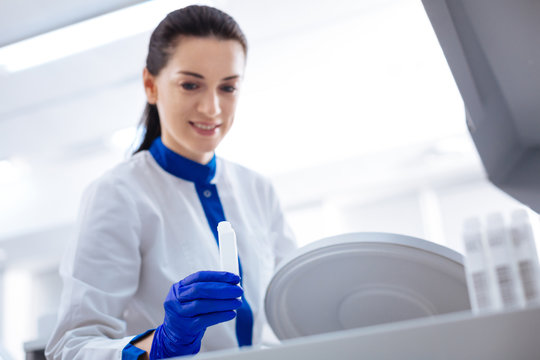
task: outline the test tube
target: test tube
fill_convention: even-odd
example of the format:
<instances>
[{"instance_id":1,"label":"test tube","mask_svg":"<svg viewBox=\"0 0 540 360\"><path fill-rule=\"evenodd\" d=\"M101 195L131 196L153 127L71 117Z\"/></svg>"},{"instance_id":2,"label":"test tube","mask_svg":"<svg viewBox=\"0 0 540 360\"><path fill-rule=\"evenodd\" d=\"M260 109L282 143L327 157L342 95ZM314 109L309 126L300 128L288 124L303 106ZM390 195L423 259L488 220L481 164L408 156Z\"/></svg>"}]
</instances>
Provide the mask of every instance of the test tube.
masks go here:
<instances>
[{"instance_id":1,"label":"test tube","mask_svg":"<svg viewBox=\"0 0 540 360\"><path fill-rule=\"evenodd\" d=\"M491 259L492 273L496 281L498 288L498 296L495 297L495 308L506 308L524 306L524 298L522 289L518 279L517 268L510 242L510 238L509 229L505 227L505 223L502 214L498 213L488 214L486 221L488 246Z\"/></svg>"},{"instance_id":2,"label":"test tube","mask_svg":"<svg viewBox=\"0 0 540 360\"><path fill-rule=\"evenodd\" d=\"M220 264L221 270L239 275L238 254L237 248L236 235L230 223L226 221L223 221L218 224L217 230L218 228L219 251L220 253Z\"/></svg>"},{"instance_id":3,"label":"test tube","mask_svg":"<svg viewBox=\"0 0 540 360\"><path fill-rule=\"evenodd\" d=\"M540 303L540 271L535 243L529 216L525 209L515 210L511 215L511 227L512 241L519 274L519 278L523 291L526 305Z\"/></svg>"},{"instance_id":4,"label":"test tube","mask_svg":"<svg viewBox=\"0 0 540 360\"><path fill-rule=\"evenodd\" d=\"M468 290L471 307L473 312L476 313L493 308L492 283L489 278L488 267L485 248L482 239L481 224L479 218L469 218L464 222L462 235L465 249L465 267Z\"/></svg>"}]
</instances>

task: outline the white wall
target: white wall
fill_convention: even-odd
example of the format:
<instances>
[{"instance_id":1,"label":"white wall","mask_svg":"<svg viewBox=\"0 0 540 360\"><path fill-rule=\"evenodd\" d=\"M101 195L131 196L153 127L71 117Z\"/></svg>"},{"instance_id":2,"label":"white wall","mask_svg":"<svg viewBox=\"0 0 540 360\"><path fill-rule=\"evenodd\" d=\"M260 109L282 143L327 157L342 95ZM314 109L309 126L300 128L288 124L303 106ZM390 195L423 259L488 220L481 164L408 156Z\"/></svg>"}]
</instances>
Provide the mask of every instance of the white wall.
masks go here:
<instances>
[{"instance_id":1,"label":"white wall","mask_svg":"<svg viewBox=\"0 0 540 360\"><path fill-rule=\"evenodd\" d=\"M463 252L461 234L463 221L470 217L485 218L489 213L500 212L506 216L514 210L526 207L494 186L485 178L481 165L476 158L473 162L464 158L461 169L447 165L437 172L427 165L416 169L418 177L411 176L412 170L400 177L393 177L389 173L385 182L376 180L372 183L358 181L356 188L346 181L331 181L319 186L319 191L311 193L311 198L306 193L293 174L289 180L293 187L289 187L282 177L276 179L289 220L295 230L300 245L341 233L354 232L393 232L421 238L447 246L459 252ZM332 169L332 174L339 173L335 167L318 167L319 175L314 172L310 173L310 177L322 179L331 177L327 171ZM293 194L303 200L296 205L287 203L288 194ZM350 175L350 169L343 169L343 173ZM300 183L310 180L301 179Z\"/></svg>"}]
</instances>

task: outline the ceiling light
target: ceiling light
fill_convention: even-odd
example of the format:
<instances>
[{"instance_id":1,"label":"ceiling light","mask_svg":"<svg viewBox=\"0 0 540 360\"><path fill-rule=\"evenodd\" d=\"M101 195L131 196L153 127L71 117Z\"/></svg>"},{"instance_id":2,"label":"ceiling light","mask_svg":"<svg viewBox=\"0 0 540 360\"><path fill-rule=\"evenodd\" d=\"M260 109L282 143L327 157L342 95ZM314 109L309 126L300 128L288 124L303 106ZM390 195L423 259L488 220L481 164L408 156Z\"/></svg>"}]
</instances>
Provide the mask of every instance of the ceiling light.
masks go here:
<instances>
[{"instance_id":1,"label":"ceiling light","mask_svg":"<svg viewBox=\"0 0 540 360\"><path fill-rule=\"evenodd\" d=\"M49 62L91 49L108 43L152 30L170 11L189 5L192 1L166 0L149 1L100 16L34 37L0 48L0 69L9 72L15 72ZM207 4L211 1L203 1Z\"/></svg>"}]
</instances>

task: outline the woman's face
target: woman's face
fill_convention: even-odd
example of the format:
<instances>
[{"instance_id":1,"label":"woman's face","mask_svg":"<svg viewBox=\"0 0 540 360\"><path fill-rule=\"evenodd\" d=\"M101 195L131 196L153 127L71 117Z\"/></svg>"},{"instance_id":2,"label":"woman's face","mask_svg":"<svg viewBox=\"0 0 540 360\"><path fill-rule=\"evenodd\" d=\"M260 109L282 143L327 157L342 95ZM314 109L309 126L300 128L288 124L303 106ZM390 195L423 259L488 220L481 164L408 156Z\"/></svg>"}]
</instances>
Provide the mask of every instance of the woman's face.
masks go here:
<instances>
[{"instance_id":1,"label":"woman's face","mask_svg":"<svg viewBox=\"0 0 540 360\"><path fill-rule=\"evenodd\" d=\"M205 165L212 159L215 149L229 130L233 122L241 82L245 65L245 55L241 44L235 40L219 40L213 37L188 37L182 36L167 64L156 76L151 75L146 68L143 75L148 102L156 105L159 112L163 144L184 157Z\"/></svg>"}]
</instances>

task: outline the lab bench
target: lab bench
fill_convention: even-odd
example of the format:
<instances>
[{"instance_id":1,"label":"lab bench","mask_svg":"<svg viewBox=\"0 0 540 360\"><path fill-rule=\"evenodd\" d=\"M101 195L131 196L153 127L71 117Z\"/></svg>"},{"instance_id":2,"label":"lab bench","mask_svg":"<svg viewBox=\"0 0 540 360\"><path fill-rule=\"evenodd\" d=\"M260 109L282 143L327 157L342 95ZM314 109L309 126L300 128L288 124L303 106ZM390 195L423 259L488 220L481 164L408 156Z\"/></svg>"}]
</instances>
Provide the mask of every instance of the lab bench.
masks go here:
<instances>
[{"instance_id":1,"label":"lab bench","mask_svg":"<svg viewBox=\"0 0 540 360\"><path fill-rule=\"evenodd\" d=\"M296 360L300 359L319 360L337 359L344 360L362 359L377 360L403 359L424 360L446 360L463 359L486 360L540 360L540 306L535 307L475 315L470 312L462 312L381 325L292 339L270 348L260 349L253 348L229 350L200 354L195 357L199 360L219 359L224 360Z\"/></svg>"}]
</instances>

